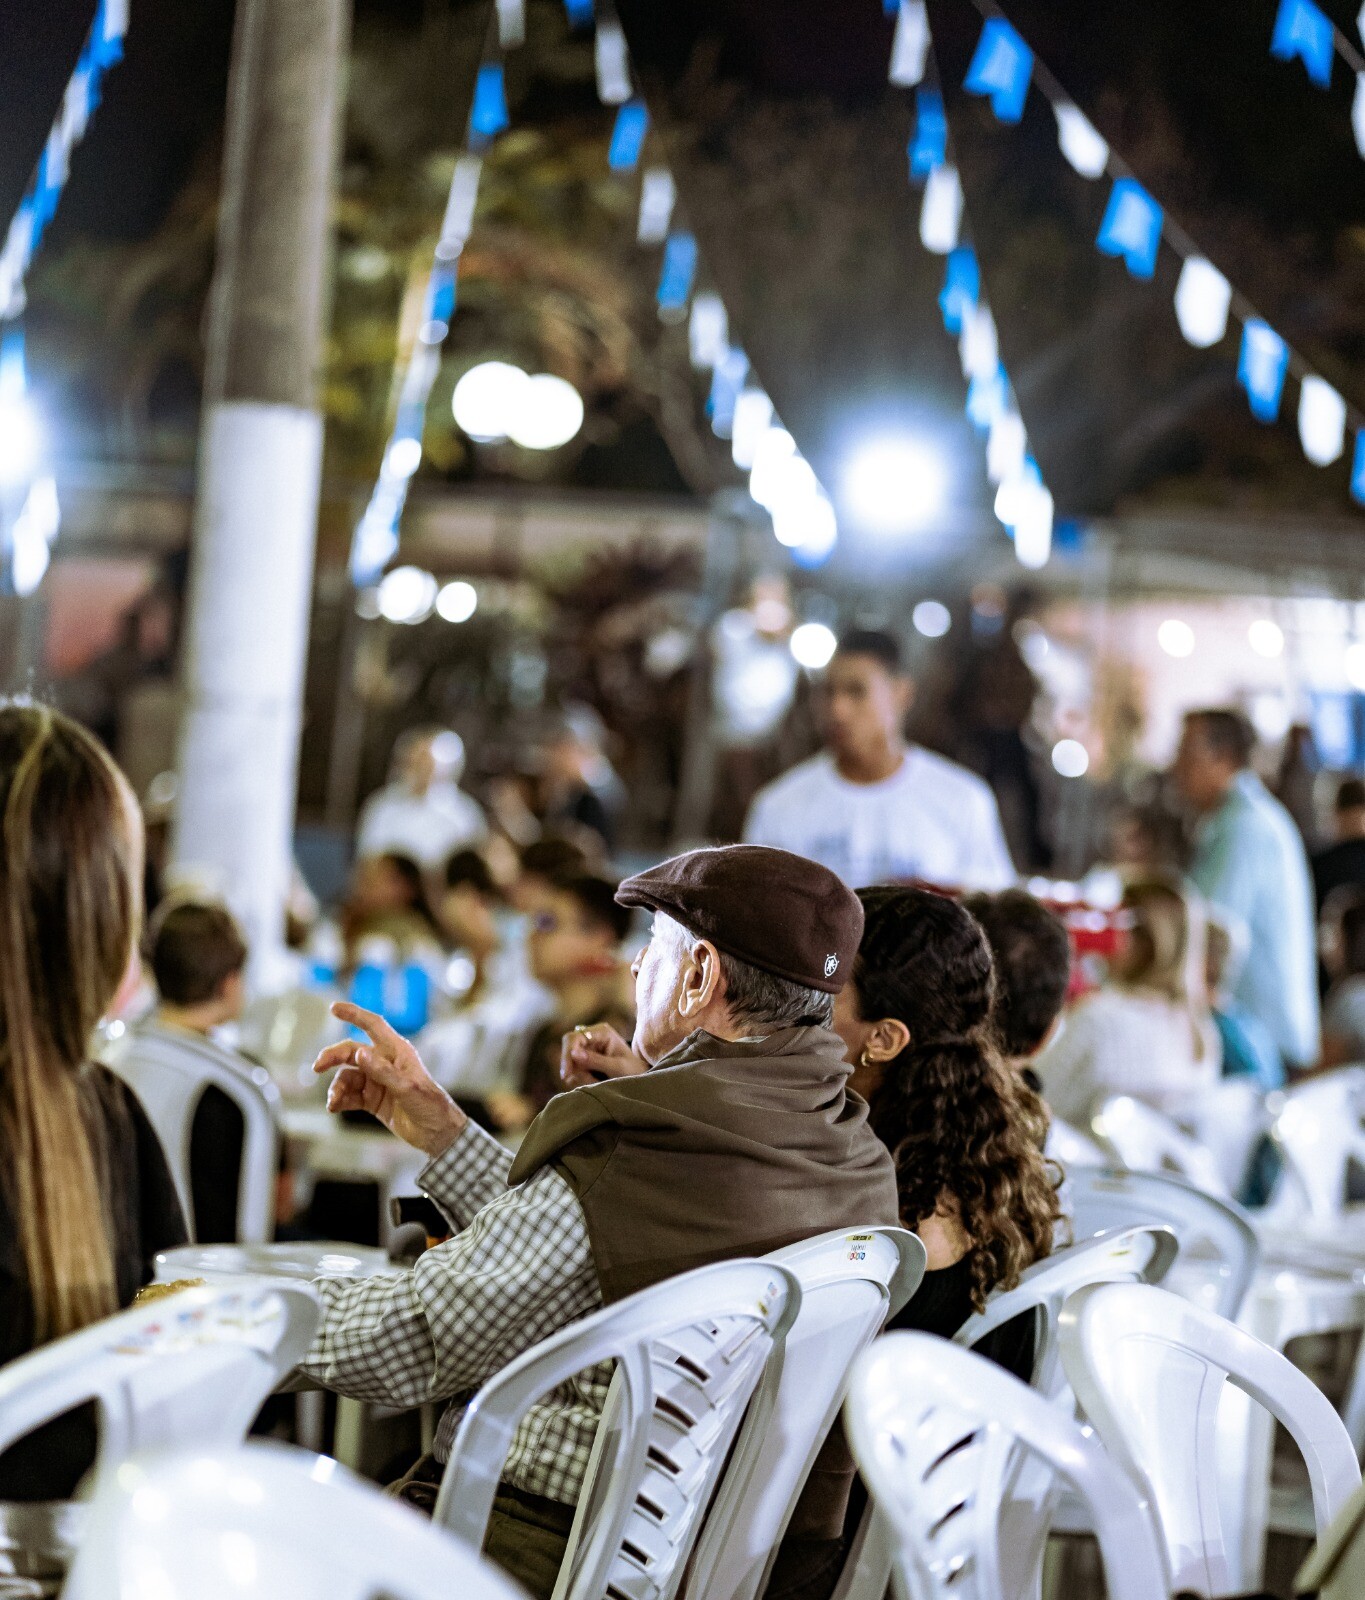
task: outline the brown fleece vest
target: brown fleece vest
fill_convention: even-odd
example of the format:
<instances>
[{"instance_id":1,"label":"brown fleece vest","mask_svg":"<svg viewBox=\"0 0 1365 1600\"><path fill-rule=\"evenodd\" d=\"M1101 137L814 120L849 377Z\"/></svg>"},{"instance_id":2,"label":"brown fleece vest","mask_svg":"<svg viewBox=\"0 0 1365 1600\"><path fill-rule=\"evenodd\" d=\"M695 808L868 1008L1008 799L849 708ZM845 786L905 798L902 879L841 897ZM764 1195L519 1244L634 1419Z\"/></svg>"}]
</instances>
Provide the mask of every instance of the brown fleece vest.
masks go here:
<instances>
[{"instance_id":1,"label":"brown fleece vest","mask_svg":"<svg viewBox=\"0 0 1365 1600\"><path fill-rule=\"evenodd\" d=\"M758 1256L828 1230L899 1222L894 1167L886 1148L867 1126L865 1102L844 1092L848 1070L841 1041L828 1029L796 1026L758 1040L722 1041L702 1031L692 1035L647 1073L588 1086L556 1097L532 1124L511 1168L510 1182L517 1185L547 1163L561 1172L582 1205L603 1300L607 1303L703 1264L740 1256Z\"/></svg>"}]
</instances>

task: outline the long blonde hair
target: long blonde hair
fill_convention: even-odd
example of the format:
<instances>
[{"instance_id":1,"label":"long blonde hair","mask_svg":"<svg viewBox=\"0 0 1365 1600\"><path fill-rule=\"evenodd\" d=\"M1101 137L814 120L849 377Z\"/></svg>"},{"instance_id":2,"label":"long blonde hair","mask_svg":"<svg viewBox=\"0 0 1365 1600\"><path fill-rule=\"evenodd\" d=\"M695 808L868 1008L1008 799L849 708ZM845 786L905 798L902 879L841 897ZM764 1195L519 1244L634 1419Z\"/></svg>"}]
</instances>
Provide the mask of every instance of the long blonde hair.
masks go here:
<instances>
[{"instance_id":1,"label":"long blonde hair","mask_svg":"<svg viewBox=\"0 0 1365 1600\"><path fill-rule=\"evenodd\" d=\"M99 740L68 718L40 704L0 701L0 1142L4 1148L3 1173L23 1252L38 1343L77 1329L117 1308L116 1270L108 1228L107 1161L86 1064L90 1035L118 991L135 943L139 913L136 886L140 839L126 783Z\"/></svg>"},{"instance_id":2,"label":"long blonde hair","mask_svg":"<svg viewBox=\"0 0 1365 1600\"><path fill-rule=\"evenodd\" d=\"M1120 978L1122 986L1157 993L1185 1012L1190 1020L1195 1060L1202 1060L1209 1046L1211 1019L1207 996L1206 953L1207 929L1203 901L1196 891L1171 876L1152 876L1130 881L1124 888L1122 904L1131 917L1130 947Z\"/></svg>"}]
</instances>

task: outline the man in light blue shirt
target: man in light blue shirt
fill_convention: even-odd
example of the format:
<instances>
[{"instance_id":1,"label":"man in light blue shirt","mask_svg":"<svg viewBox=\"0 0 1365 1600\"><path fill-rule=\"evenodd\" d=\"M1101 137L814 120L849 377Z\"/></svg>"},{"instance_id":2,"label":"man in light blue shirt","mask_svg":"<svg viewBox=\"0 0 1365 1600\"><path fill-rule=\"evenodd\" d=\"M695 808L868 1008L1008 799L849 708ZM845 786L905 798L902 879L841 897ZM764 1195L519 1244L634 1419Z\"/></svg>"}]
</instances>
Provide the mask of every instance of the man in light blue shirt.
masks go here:
<instances>
[{"instance_id":1,"label":"man in light blue shirt","mask_svg":"<svg viewBox=\"0 0 1365 1600\"><path fill-rule=\"evenodd\" d=\"M1199 816L1191 878L1211 903L1243 921L1249 933L1248 956L1232 987L1235 1000L1266 1027L1290 1070L1315 1065L1320 1053L1319 1012L1316 978L1316 937L1311 876L1302 839L1289 813L1268 791L1249 766L1256 738L1247 718L1235 710L1213 709L1187 713L1172 773L1178 789Z\"/></svg>"}]
</instances>

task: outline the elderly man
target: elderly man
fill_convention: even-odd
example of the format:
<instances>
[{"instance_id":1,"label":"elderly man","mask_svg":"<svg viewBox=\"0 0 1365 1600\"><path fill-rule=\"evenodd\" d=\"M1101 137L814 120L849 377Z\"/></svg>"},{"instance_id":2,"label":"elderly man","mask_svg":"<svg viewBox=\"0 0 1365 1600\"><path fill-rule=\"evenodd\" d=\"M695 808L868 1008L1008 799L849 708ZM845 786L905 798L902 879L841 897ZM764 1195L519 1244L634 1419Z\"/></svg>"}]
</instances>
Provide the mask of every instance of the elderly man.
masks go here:
<instances>
[{"instance_id":1,"label":"elderly man","mask_svg":"<svg viewBox=\"0 0 1365 1600\"><path fill-rule=\"evenodd\" d=\"M319 1281L323 1320L302 1371L343 1394L400 1407L469 1393L526 1348L603 1305L702 1263L766 1252L829 1229L897 1223L893 1162L866 1124L866 1105L844 1089L848 1066L830 1024L833 1000L852 967L863 928L860 902L826 868L779 850L738 846L689 853L621 884L619 899L654 911L653 937L634 963L638 1017L633 1049L649 1069L559 1095L533 1123L516 1158L472 1125L426 1072L413 1049L374 1015L340 1004L337 1015L365 1029L372 1044L341 1043L322 1053L317 1071L340 1067L328 1097L332 1110L365 1109L431 1158L421 1182L459 1231L400 1278ZM605 1394L606 1373L598 1368L538 1403L516 1435L490 1525L486 1551L537 1596L552 1593ZM452 1406L438 1430L435 1456L445 1459L459 1418ZM417 1477L439 1482L439 1465L426 1464Z\"/></svg>"}]
</instances>

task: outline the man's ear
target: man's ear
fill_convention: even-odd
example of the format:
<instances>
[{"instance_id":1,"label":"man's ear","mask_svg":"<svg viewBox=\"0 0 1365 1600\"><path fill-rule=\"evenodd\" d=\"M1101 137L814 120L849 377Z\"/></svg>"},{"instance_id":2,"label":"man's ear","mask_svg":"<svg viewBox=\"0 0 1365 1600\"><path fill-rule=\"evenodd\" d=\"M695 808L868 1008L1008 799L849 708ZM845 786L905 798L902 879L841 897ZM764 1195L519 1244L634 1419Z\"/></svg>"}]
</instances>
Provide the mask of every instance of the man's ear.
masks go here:
<instances>
[{"instance_id":1,"label":"man's ear","mask_svg":"<svg viewBox=\"0 0 1365 1600\"><path fill-rule=\"evenodd\" d=\"M723 991L719 952L709 941L697 941L688 948L684 967L678 1007L681 1017L696 1016L706 1009Z\"/></svg>"}]
</instances>

